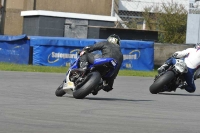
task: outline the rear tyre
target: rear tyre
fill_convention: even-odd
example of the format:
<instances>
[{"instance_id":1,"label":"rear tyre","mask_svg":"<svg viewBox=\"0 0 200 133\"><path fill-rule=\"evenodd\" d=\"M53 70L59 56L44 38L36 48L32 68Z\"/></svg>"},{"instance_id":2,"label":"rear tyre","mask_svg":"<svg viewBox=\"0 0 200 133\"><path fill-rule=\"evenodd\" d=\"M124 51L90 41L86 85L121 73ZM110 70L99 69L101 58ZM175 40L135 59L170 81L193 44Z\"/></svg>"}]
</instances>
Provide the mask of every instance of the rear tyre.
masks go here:
<instances>
[{"instance_id":1,"label":"rear tyre","mask_svg":"<svg viewBox=\"0 0 200 133\"><path fill-rule=\"evenodd\" d=\"M91 72L93 73L89 73L83 82L83 85L79 86L76 86L75 91L73 93L73 97L77 99L82 99L84 98L92 92L92 90L93 90L98 87L99 83L101 79L101 76L99 72Z\"/></svg>"},{"instance_id":2,"label":"rear tyre","mask_svg":"<svg viewBox=\"0 0 200 133\"><path fill-rule=\"evenodd\" d=\"M169 84L167 83L171 82L174 77L175 74L171 71L167 71L165 74L160 77L151 85L149 89L152 94L156 94L160 92L161 92L161 91L164 87L164 85Z\"/></svg>"},{"instance_id":3,"label":"rear tyre","mask_svg":"<svg viewBox=\"0 0 200 133\"><path fill-rule=\"evenodd\" d=\"M64 81L57 89L55 92L55 94L57 97L61 97L67 93L63 90L63 87Z\"/></svg>"}]
</instances>

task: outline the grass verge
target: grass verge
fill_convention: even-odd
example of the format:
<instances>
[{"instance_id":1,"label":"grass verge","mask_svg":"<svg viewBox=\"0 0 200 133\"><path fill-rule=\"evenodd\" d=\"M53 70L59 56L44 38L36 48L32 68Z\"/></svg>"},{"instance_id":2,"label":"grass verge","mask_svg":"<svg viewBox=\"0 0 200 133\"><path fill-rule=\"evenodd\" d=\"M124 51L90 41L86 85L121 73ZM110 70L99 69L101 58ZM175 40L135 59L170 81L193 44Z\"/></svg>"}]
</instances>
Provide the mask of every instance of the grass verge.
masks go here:
<instances>
[{"instance_id":1,"label":"grass verge","mask_svg":"<svg viewBox=\"0 0 200 133\"><path fill-rule=\"evenodd\" d=\"M15 71L32 72L41 72L58 73L66 73L68 69L68 67L58 67L42 66L26 65L15 64L7 63L0 63L0 70L3 71ZM157 73L157 71L153 70L155 71L143 71L127 70L120 70L118 76L133 76L150 77L154 77Z\"/></svg>"}]
</instances>

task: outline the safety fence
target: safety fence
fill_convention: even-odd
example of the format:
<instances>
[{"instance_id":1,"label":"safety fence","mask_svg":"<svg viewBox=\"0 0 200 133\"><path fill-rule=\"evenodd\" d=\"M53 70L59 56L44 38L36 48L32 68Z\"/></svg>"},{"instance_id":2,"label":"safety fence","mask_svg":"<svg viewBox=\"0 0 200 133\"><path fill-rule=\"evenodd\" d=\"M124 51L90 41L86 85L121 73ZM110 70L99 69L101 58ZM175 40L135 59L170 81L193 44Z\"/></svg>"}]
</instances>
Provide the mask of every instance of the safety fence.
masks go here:
<instances>
[{"instance_id":1,"label":"safety fence","mask_svg":"<svg viewBox=\"0 0 200 133\"><path fill-rule=\"evenodd\" d=\"M19 36L0 36L0 62L7 62L21 64L29 64L45 66L67 66L73 61L77 58L77 52L86 46L95 44L100 41L105 41L101 39L80 39L61 37L53 37L31 36L21 35ZM150 41L125 40L124 40L121 40L121 50L123 54L124 59L121 68L122 69L138 70L149 71L153 70L154 66L154 42Z\"/></svg>"}]
</instances>

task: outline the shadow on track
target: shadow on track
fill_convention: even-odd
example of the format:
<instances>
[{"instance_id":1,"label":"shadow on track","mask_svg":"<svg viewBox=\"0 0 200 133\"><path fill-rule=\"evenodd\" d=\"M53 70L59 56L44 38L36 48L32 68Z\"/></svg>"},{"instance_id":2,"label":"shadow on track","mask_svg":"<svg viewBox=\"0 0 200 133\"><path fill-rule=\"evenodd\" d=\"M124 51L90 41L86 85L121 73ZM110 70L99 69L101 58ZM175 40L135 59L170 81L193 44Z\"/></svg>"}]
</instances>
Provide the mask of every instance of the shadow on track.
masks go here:
<instances>
[{"instance_id":1,"label":"shadow on track","mask_svg":"<svg viewBox=\"0 0 200 133\"><path fill-rule=\"evenodd\" d=\"M152 100L136 100L126 99L112 98L107 98L93 97L87 97L84 99L93 100L100 100L113 101L130 101L134 102L145 101L154 101Z\"/></svg>"},{"instance_id":2,"label":"shadow on track","mask_svg":"<svg viewBox=\"0 0 200 133\"><path fill-rule=\"evenodd\" d=\"M104 101L102 100L107 101L127 101L138 102L142 101L141 102L143 101L146 102L151 101L155 101L153 100L135 100L127 99L113 98L107 98L93 97L84 97L86 98L82 99L79 100L84 100L85 99L86 100L100 100ZM72 97L74 96L69 96L68 97L67 95L62 97L71 98L76 99Z\"/></svg>"},{"instance_id":3,"label":"shadow on track","mask_svg":"<svg viewBox=\"0 0 200 133\"><path fill-rule=\"evenodd\" d=\"M199 94L181 94L169 93L160 93L158 94L165 95L169 95L182 96L200 96Z\"/></svg>"}]
</instances>

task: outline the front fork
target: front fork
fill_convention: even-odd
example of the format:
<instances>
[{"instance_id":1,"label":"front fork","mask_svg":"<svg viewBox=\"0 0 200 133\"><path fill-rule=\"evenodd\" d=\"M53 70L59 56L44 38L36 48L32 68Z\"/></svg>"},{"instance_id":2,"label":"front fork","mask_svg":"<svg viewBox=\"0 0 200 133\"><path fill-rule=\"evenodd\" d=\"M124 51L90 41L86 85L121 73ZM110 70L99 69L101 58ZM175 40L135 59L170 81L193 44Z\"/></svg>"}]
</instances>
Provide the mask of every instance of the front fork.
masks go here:
<instances>
[{"instance_id":1,"label":"front fork","mask_svg":"<svg viewBox=\"0 0 200 133\"><path fill-rule=\"evenodd\" d=\"M74 83L70 81L69 76L71 72L70 70L69 70L66 75L66 77L63 85L63 89L66 93L71 94L72 94L75 87Z\"/></svg>"}]
</instances>

